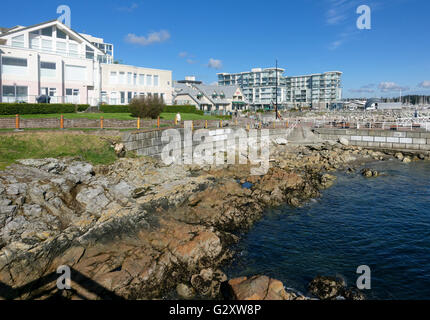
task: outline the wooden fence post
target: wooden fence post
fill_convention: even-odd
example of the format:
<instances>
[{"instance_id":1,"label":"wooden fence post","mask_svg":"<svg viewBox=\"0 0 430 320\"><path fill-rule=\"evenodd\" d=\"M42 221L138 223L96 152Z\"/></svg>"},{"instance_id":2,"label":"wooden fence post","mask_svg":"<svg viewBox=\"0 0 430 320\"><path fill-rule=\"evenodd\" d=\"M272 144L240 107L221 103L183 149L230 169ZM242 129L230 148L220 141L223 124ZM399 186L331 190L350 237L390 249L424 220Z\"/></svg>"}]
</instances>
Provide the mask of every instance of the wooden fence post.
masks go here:
<instances>
[{"instance_id":1,"label":"wooden fence post","mask_svg":"<svg viewBox=\"0 0 430 320\"><path fill-rule=\"evenodd\" d=\"M100 119L100 128L103 129L104 129L104 119L103 115Z\"/></svg>"},{"instance_id":2,"label":"wooden fence post","mask_svg":"<svg viewBox=\"0 0 430 320\"><path fill-rule=\"evenodd\" d=\"M64 129L64 117L62 114L60 117L60 129Z\"/></svg>"},{"instance_id":3,"label":"wooden fence post","mask_svg":"<svg viewBox=\"0 0 430 320\"><path fill-rule=\"evenodd\" d=\"M15 129L18 130L20 129L20 119L18 114L16 115L15 124Z\"/></svg>"}]
</instances>

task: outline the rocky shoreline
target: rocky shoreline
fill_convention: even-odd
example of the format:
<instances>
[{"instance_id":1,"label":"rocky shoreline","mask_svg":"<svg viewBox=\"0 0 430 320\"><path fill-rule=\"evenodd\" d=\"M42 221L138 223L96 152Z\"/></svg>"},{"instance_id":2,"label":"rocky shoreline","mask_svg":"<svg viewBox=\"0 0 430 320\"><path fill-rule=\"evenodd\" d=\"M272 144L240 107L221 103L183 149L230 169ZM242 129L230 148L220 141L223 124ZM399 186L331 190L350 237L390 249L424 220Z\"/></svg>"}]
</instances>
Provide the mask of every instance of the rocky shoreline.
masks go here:
<instances>
[{"instance_id":1,"label":"rocky shoreline","mask_svg":"<svg viewBox=\"0 0 430 320\"><path fill-rule=\"evenodd\" d=\"M331 186L336 178L329 173L340 169L355 172L356 168L369 161L382 160L400 156L392 152L374 151L337 143L323 143L309 146L273 144L271 170L263 177L250 176L250 166L199 167L189 166L167 167L152 159L144 158L132 159L124 158L109 166L94 167L77 159L62 159L24 160L0 173L0 284L0 299L46 299L60 293L71 299L108 299L107 291L117 298L134 299L160 299L175 290L184 298L223 299L236 287L249 287L249 279L229 280L220 269L232 256L231 245L239 241L238 232L247 230L262 217L266 208L286 204L298 207L308 200L320 196L320 191ZM83 276L72 279L72 290L58 293L55 282L46 283L40 279L55 272L60 265L67 265ZM279 283L272 279L256 277L262 288L271 289L272 294L259 298L282 299L305 299L305 297L282 291ZM411 160L428 160L428 155L401 154ZM236 298L257 296L248 293L229 297Z\"/></svg>"}]
</instances>

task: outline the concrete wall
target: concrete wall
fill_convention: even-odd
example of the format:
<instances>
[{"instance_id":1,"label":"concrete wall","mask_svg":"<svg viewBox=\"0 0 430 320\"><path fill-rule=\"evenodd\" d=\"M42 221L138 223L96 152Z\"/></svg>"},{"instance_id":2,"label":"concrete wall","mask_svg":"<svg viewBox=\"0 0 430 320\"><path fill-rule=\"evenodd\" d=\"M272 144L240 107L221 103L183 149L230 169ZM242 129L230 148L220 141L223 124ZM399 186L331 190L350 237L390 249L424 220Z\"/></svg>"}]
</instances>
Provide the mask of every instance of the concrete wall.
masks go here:
<instances>
[{"instance_id":1,"label":"concrete wall","mask_svg":"<svg viewBox=\"0 0 430 320\"><path fill-rule=\"evenodd\" d=\"M371 129L366 130L348 129L332 129L321 128L315 129L315 133L319 134L320 138L324 140L337 140L340 138L345 138L349 141L351 145L373 148L400 150L430 151L430 132L410 131L373 130Z\"/></svg>"}]
</instances>

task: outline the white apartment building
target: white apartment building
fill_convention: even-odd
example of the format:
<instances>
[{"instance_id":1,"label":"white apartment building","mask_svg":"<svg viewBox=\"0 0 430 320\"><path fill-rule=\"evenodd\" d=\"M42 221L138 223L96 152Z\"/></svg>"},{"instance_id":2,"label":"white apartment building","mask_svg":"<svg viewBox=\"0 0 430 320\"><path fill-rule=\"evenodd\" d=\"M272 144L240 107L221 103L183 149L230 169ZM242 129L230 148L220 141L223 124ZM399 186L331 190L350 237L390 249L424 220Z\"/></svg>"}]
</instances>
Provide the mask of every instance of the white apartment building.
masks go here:
<instances>
[{"instance_id":1,"label":"white apartment building","mask_svg":"<svg viewBox=\"0 0 430 320\"><path fill-rule=\"evenodd\" d=\"M128 104L134 97L141 96L153 96L162 98L168 104L172 103L173 90L172 85L172 71L145 68L115 64L106 64L102 66L102 86L101 99L103 103L117 105L121 105Z\"/></svg>"},{"instance_id":2,"label":"white apartment building","mask_svg":"<svg viewBox=\"0 0 430 320\"><path fill-rule=\"evenodd\" d=\"M338 102L342 99L341 78L342 72L328 72L321 74L315 74L303 76L287 77L283 76L285 69L279 68L256 68L248 72L243 72L234 74L222 73L218 73L218 84L222 86L239 85L243 90L246 98L249 102L252 109L272 108L276 103L276 98L279 107L284 108L300 106L311 106L314 108L327 108L333 103Z\"/></svg>"},{"instance_id":3,"label":"white apartment building","mask_svg":"<svg viewBox=\"0 0 430 320\"><path fill-rule=\"evenodd\" d=\"M104 43L103 39L77 33L57 20L53 20L29 27L18 26L10 29L0 28L0 102L22 102L35 103L38 96L45 94L51 96L51 103L71 103L97 105L101 103L118 104L128 104L129 98L139 95L156 95L162 97L168 105L172 103L172 71L152 69L116 64L114 62L114 46L108 43Z\"/></svg>"}]
</instances>

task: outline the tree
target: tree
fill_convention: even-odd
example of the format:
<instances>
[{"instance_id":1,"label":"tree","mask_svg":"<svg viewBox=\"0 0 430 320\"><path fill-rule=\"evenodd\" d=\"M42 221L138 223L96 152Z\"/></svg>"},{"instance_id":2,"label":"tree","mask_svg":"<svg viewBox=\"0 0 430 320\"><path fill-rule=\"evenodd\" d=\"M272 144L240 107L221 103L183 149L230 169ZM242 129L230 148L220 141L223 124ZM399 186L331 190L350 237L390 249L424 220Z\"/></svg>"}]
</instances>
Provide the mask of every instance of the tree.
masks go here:
<instances>
[{"instance_id":1,"label":"tree","mask_svg":"<svg viewBox=\"0 0 430 320\"><path fill-rule=\"evenodd\" d=\"M131 113L133 117L146 118L156 119L162 112L165 106L163 99L153 96L147 97L137 97L133 99L130 103L129 108Z\"/></svg>"}]
</instances>

